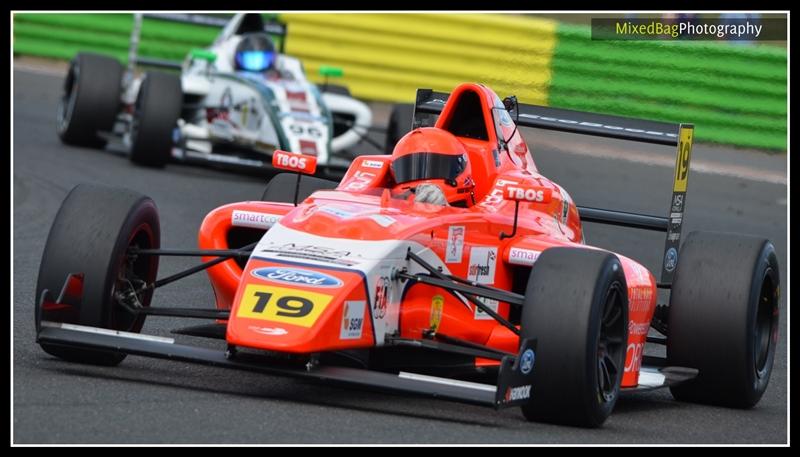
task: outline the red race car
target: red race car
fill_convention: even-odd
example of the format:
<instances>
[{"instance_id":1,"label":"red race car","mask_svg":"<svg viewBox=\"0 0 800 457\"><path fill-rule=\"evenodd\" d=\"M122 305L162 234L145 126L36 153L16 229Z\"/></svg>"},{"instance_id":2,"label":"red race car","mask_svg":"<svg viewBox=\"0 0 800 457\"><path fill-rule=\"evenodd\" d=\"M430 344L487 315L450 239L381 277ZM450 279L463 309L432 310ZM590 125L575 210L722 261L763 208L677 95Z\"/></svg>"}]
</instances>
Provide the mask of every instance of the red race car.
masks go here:
<instances>
[{"instance_id":1,"label":"red race car","mask_svg":"<svg viewBox=\"0 0 800 457\"><path fill-rule=\"evenodd\" d=\"M680 244L694 127L519 104L513 96L503 100L482 84L462 84L449 94L418 90L412 131L399 141L392 155L357 156L340 183L314 178L315 158L296 154L276 153L274 166L296 172L278 175L270 181L261 200L227 204L208 213L199 230L199 250L161 248L158 214L152 199L128 190L79 185L70 192L57 215L48 238L38 277L36 317L37 341L49 354L74 361L115 366L130 354L322 380L437 397L500 408L518 405L529 420L599 427L610 414L621 391L669 387L676 399L748 408L758 402L769 382L777 341L780 272L773 246L767 239L735 234L693 232ZM563 188L539 173L517 126L541 128L675 146L678 154L668 218L577 206ZM633 259L584 244L582 223L589 221L667 233L660 279ZM150 306L154 289L206 269L216 296L216 307L206 309ZM225 340L225 350L177 344L173 339L139 333L147 315L209 319L210 324L178 329L176 333ZM199 256L203 263L182 273L155 279L160 255ZM645 344L666 345L666 358L644 356ZM669 303L657 304L658 289L669 290Z\"/></svg>"}]
</instances>

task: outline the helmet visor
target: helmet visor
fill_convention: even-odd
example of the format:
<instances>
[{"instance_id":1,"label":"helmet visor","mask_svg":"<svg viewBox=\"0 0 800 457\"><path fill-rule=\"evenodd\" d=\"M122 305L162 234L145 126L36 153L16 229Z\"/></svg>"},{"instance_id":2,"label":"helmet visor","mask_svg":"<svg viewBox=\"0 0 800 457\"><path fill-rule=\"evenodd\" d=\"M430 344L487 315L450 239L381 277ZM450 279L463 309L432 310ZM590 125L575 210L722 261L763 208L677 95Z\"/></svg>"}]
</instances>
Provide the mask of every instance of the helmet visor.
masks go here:
<instances>
[{"instance_id":1,"label":"helmet visor","mask_svg":"<svg viewBox=\"0 0 800 457\"><path fill-rule=\"evenodd\" d=\"M443 179L449 183L454 184L457 177L465 170L466 164L466 157L463 155L451 155L427 152L419 152L406 155L394 159L392 163L392 169L396 183L401 184L412 181L434 179Z\"/></svg>"},{"instance_id":2,"label":"helmet visor","mask_svg":"<svg viewBox=\"0 0 800 457\"><path fill-rule=\"evenodd\" d=\"M256 50L252 50L248 51L242 51L236 54L237 61L241 69L248 71L263 71L270 67L274 58L274 52L270 51Z\"/></svg>"}]
</instances>

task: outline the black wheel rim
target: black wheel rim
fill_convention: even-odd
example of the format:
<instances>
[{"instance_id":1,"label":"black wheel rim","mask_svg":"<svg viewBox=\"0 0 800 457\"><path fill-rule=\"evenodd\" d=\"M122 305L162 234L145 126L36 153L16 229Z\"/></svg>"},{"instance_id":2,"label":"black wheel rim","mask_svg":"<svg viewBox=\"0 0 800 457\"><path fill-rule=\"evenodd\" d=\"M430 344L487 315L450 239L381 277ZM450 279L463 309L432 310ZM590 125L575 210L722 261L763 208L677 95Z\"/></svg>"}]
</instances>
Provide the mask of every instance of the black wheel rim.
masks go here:
<instances>
[{"instance_id":1,"label":"black wheel rim","mask_svg":"<svg viewBox=\"0 0 800 457\"><path fill-rule=\"evenodd\" d=\"M619 284L615 283L607 292L601 315L600 329L597 348L596 366L597 372L597 394L601 403L613 402L618 393L620 376L624 361L625 347L624 349L626 325L623 318L624 314L624 303Z\"/></svg>"},{"instance_id":2,"label":"black wheel rim","mask_svg":"<svg viewBox=\"0 0 800 457\"><path fill-rule=\"evenodd\" d=\"M142 224L135 230L130 238L120 262L112 291L113 303L110 319L112 329L122 331L136 331L143 321L142 316L134 310L139 307L149 306L149 295L151 291L143 289L145 285L153 280L154 262L155 256L132 256L128 254L131 248L149 249L153 247L153 233L149 226Z\"/></svg>"},{"instance_id":3,"label":"black wheel rim","mask_svg":"<svg viewBox=\"0 0 800 457\"><path fill-rule=\"evenodd\" d=\"M759 295L756 316L756 320L754 344L754 354L755 370L758 377L761 378L766 377L769 366L770 353L772 352L775 336L777 334L778 312L778 293L770 275L771 270L766 270Z\"/></svg>"}]
</instances>

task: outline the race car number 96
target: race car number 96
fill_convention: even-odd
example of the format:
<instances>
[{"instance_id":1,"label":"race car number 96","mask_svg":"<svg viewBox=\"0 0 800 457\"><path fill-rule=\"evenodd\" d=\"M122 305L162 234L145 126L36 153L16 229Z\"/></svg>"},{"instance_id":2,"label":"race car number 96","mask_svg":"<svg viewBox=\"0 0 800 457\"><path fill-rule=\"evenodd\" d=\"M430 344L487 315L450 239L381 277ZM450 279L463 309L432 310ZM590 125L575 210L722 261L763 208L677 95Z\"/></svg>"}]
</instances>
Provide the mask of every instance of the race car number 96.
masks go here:
<instances>
[{"instance_id":1,"label":"race car number 96","mask_svg":"<svg viewBox=\"0 0 800 457\"><path fill-rule=\"evenodd\" d=\"M256 319L286 323L306 327L312 327L318 318L331 301L332 296L318 293L280 287L249 284L246 288L238 307L237 317Z\"/></svg>"}]
</instances>

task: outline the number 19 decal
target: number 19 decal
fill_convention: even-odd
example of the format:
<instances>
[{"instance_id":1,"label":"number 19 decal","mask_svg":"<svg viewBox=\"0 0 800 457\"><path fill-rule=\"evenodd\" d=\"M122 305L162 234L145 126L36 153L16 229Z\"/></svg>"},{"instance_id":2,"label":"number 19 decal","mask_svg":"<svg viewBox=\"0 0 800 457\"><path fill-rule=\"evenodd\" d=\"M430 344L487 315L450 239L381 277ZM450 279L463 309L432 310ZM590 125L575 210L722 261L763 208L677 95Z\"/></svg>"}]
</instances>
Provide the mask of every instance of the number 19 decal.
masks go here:
<instances>
[{"instance_id":1,"label":"number 19 decal","mask_svg":"<svg viewBox=\"0 0 800 457\"><path fill-rule=\"evenodd\" d=\"M286 323L306 327L312 327L331 300L333 296L289 288L248 284L238 306L237 317L241 317Z\"/></svg>"},{"instance_id":2,"label":"number 19 decal","mask_svg":"<svg viewBox=\"0 0 800 457\"><path fill-rule=\"evenodd\" d=\"M692 145L693 127L685 126L682 125L679 134L679 141L676 162L673 190L675 192L685 192L687 189L688 176Z\"/></svg>"}]
</instances>

